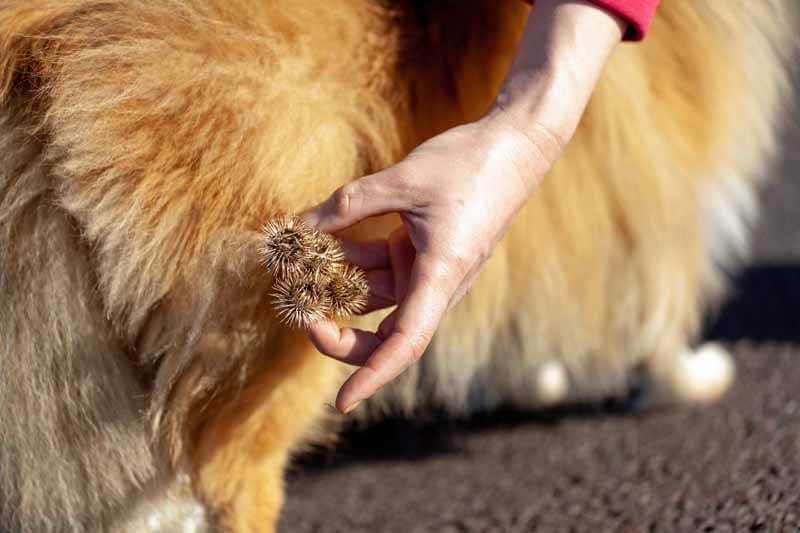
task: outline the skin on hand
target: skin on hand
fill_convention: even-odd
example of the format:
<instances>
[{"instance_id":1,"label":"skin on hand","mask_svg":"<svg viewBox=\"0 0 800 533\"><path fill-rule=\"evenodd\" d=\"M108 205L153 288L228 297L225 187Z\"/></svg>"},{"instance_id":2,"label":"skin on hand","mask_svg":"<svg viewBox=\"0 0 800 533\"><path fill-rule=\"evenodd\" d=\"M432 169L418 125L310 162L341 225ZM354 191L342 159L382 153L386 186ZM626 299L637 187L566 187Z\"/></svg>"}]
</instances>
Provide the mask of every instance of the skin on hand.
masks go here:
<instances>
[{"instance_id":1,"label":"skin on hand","mask_svg":"<svg viewBox=\"0 0 800 533\"><path fill-rule=\"evenodd\" d=\"M343 243L348 259L364 269L371 288L367 312L396 304L397 308L383 320L376 332L339 327L329 319L312 324L306 333L321 353L360 367L341 387L335 406L345 414L420 359L445 313L467 292L514 217L559 156L575 128L606 59L626 28L619 20L587 3L561 0L540 0L525 30L518 55L493 109L480 121L453 128L425 142L395 166L342 186L327 200L303 214L304 221L320 230L335 233L372 216L398 212L403 223L384 241Z\"/></svg>"}]
</instances>

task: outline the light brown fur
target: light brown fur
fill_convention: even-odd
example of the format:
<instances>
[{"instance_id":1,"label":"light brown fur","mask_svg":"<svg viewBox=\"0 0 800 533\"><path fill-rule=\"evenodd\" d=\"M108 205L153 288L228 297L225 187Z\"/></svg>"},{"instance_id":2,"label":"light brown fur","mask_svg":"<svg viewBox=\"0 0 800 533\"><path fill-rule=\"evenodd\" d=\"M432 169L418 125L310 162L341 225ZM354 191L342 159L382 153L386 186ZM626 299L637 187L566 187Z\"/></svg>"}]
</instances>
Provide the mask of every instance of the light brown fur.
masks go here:
<instances>
[{"instance_id":1,"label":"light brown fur","mask_svg":"<svg viewBox=\"0 0 800 533\"><path fill-rule=\"evenodd\" d=\"M300 212L349 180L392 163L425 138L484 113L508 65L528 9L518 1L416 2L276 0L6 0L0 4L0 373L1 526L20 532L138 529L125 517L137 515L138 503L185 469L211 523L226 531L270 531L280 511L282 472L292 452L325 432L325 407L343 376L342 367L316 354L302 337L278 325L266 299L271 279L257 263L258 228L277 211ZM519 217L468 297L448 316L423 362L363 409L362 416L439 405L461 414L477 404L537 405L535 371L548 360L562 361L574 386L569 397L586 399L621 386L632 367L643 362L669 387L673 359L694 340L704 308L720 291L719 262L733 257L724 235L740 239L742 219L736 195L748 199L770 153L783 76L779 52L791 39L788 12L780 1L665 0L647 42L617 49L566 154ZM355 235L386 234L394 220L356 229Z\"/></svg>"}]
</instances>

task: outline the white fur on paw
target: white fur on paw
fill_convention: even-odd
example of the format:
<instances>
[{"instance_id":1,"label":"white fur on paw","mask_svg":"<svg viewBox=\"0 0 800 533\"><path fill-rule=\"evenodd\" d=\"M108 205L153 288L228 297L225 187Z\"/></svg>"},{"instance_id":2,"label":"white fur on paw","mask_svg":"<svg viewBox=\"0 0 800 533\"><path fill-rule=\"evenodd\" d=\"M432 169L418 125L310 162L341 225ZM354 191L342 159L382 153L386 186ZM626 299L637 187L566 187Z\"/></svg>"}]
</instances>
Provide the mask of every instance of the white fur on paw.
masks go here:
<instances>
[{"instance_id":1,"label":"white fur on paw","mask_svg":"<svg viewBox=\"0 0 800 533\"><path fill-rule=\"evenodd\" d=\"M549 361L541 365L537 370L536 383L537 399L544 405L553 405L566 400L569 390L569 379L565 368L562 363L555 361Z\"/></svg>"},{"instance_id":2,"label":"white fur on paw","mask_svg":"<svg viewBox=\"0 0 800 533\"><path fill-rule=\"evenodd\" d=\"M674 386L679 397L684 400L701 403L711 402L718 399L726 392L733 382L735 374L735 366L729 353L721 346L715 343L706 343L694 351L688 350L680 355L676 363Z\"/></svg>"},{"instance_id":3,"label":"white fur on paw","mask_svg":"<svg viewBox=\"0 0 800 533\"><path fill-rule=\"evenodd\" d=\"M198 503L194 501L169 501L163 503L160 507L154 508L146 518L146 531L154 533L158 532L203 533L208 531L204 508Z\"/></svg>"},{"instance_id":4,"label":"white fur on paw","mask_svg":"<svg viewBox=\"0 0 800 533\"><path fill-rule=\"evenodd\" d=\"M174 479L169 482L157 483L147 489L138 501L133 503L131 508L111 530L115 533L206 533L212 530L207 521L205 509L201 503L192 496L188 477L180 472Z\"/></svg>"}]
</instances>

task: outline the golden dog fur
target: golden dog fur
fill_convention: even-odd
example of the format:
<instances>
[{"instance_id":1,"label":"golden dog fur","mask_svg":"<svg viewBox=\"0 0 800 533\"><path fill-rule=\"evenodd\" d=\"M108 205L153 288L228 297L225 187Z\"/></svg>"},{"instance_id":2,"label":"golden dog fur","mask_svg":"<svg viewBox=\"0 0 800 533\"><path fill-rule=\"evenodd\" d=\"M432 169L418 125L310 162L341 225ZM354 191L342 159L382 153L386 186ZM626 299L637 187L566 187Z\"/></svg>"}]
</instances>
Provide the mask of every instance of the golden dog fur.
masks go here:
<instances>
[{"instance_id":1,"label":"golden dog fur","mask_svg":"<svg viewBox=\"0 0 800 533\"><path fill-rule=\"evenodd\" d=\"M282 473L292 452L327 431L325 407L343 378L343 367L315 353L303 336L279 327L267 301L270 278L256 263L257 229L277 211L297 212L319 201L347 181L390 164L430 135L479 116L487 109L511 59L529 8L516 0L399 0L3 0L0 4L0 480L1 526L11 531L198 531L205 527L238 532L272 530L281 506ZM633 366L644 365L663 386L681 391L674 360L695 340L703 311L722 288L722 272L743 248L756 183L769 160L785 77L781 54L790 48L792 33L787 3L774 0L663 0L651 34L643 44L623 45L614 53L571 145L492 257L474 289L446 319L423 361L361 410L361 417L441 405L456 414L505 402L524 407L541 405L536 372L556 360L569 376L569 393L558 400L589 398L621 387ZM388 218L352 232L358 237L385 234L397 221Z\"/></svg>"}]
</instances>

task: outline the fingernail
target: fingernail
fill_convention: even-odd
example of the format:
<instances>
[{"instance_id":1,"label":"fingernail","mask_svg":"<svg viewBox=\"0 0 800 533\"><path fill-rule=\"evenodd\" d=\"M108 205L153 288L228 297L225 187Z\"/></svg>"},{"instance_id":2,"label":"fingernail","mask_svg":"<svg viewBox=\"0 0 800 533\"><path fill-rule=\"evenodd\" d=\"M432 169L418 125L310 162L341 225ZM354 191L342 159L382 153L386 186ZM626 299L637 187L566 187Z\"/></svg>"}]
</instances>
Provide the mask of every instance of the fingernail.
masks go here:
<instances>
[{"instance_id":1,"label":"fingernail","mask_svg":"<svg viewBox=\"0 0 800 533\"><path fill-rule=\"evenodd\" d=\"M349 406L344 410L344 414L348 414L350 413L358 407L361 402L361 400L359 400Z\"/></svg>"}]
</instances>

